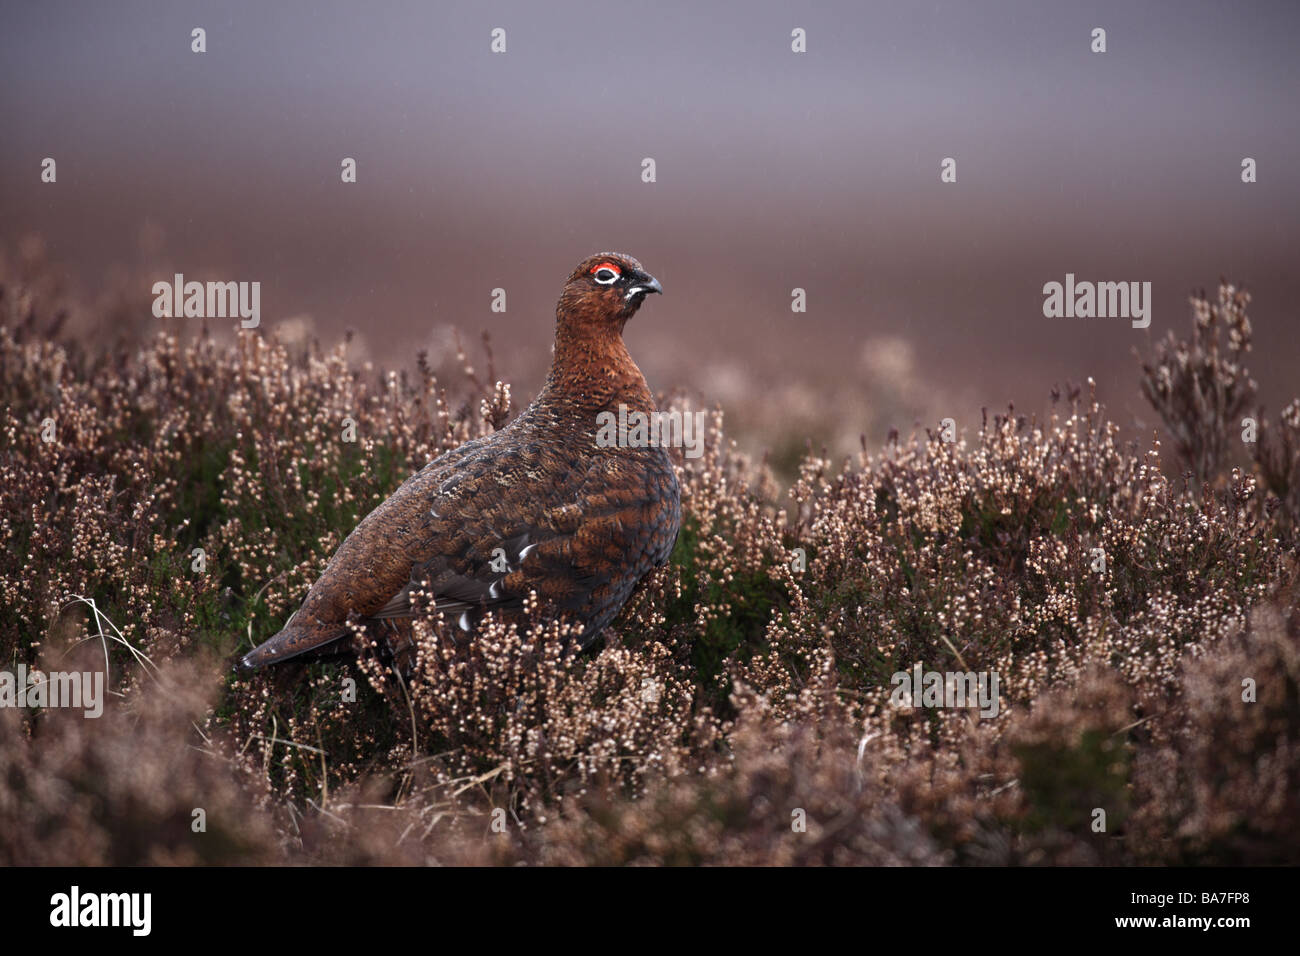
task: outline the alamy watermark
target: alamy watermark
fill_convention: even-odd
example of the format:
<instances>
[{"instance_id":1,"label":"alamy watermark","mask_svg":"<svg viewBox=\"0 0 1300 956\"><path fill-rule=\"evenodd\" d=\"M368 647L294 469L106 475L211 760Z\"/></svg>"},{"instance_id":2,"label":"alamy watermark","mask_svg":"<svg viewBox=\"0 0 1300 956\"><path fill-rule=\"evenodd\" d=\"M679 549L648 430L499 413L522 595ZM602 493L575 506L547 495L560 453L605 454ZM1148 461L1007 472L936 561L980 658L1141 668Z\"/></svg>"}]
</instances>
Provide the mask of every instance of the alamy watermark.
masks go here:
<instances>
[{"instance_id":1,"label":"alamy watermark","mask_svg":"<svg viewBox=\"0 0 1300 956\"><path fill-rule=\"evenodd\" d=\"M185 281L183 273L176 273L172 282L158 281L153 284L152 293L155 297L152 314L158 318L178 317L195 318L240 318L242 328L256 328L260 323L260 282L212 282Z\"/></svg>"},{"instance_id":2,"label":"alamy watermark","mask_svg":"<svg viewBox=\"0 0 1300 956\"><path fill-rule=\"evenodd\" d=\"M993 718L1000 712L999 694L999 675L995 672L952 672L924 671L922 663L917 662L910 671L900 671L893 674L890 681L895 687L891 694L891 704L897 707L979 707L980 717Z\"/></svg>"},{"instance_id":3,"label":"alamy watermark","mask_svg":"<svg viewBox=\"0 0 1300 956\"><path fill-rule=\"evenodd\" d=\"M57 893L51 896L50 926L62 928L91 927L129 927L136 937L148 936L151 931L151 912L152 894L147 892L117 893L82 893L78 885L73 885L68 893Z\"/></svg>"},{"instance_id":4,"label":"alamy watermark","mask_svg":"<svg viewBox=\"0 0 1300 956\"><path fill-rule=\"evenodd\" d=\"M16 673L0 669L0 707L65 708L82 709L86 718L98 718L103 714L104 675L103 671L67 672L54 671L46 673L38 670L28 671L26 665L19 664Z\"/></svg>"},{"instance_id":5,"label":"alamy watermark","mask_svg":"<svg viewBox=\"0 0 1300 956\"><path fill-rule=\"evenodd\" d=\"M1151 321L1151 282L1106 282L1076 281L1074 273L1067 273L1064 283L1053 281L1045 284L1042 291L1044 295L1043 314L1049 318L1129 318L1133 328L1147 328Z\"/></svg>"},{"instance_id":6,"label":"alamy watermark","mask_svg":"<svg viewBox=\"0 0 1300 956\"><path fill-rule=\"evenodd\" d=\"M617 415L610 410L598 413L596 443L598 447L680 447L684 449L684 457L691 459L702 457L703 451L706 412L658 411L648 413L628 407L620 402Z\"/></svg>"}]
</instances>

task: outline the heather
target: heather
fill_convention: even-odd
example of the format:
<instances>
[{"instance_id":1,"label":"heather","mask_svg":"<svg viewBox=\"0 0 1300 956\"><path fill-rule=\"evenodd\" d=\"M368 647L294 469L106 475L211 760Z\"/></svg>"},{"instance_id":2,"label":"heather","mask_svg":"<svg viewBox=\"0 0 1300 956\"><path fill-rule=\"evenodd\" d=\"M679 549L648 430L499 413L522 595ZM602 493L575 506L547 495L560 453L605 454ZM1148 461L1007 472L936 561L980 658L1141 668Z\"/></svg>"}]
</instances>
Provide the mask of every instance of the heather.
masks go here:
<instances>
[{"instance_id":1,"label":"heather","mask_svg":"<svg viewBox=\"0 0 1300 956\"><path fill-rule=\"evenodd\" d=\"M971 428L919 427L836 462L809 443L788 470L742 453L707 396L665 393L664 406L711 413L702 458L677 456L684 524L670 564L651 575L592 653L565 654L563 626L536 612L526 627L490 626L467 644L431 611L417 621L418 650L409 668L389 668L378 636L359 627L350 654L237 677L232 661L279 628L354 524L432 456L501 427L520 407L481 343L390 371L351 360L346 340L331 347L278 337L275 326L223 336L179 323L141 331L109 302L97 305L109 333L90 337L55 283L8 264L0 275L0 517L7 546L0 558L0 649L7 669L106 668L111 695L101 720L69 711L0 709L0 860L5 863L1068 864L1295 863L1300 857L1300 625L1296 552L1300 505L1300 398L1274 416L1259 408L1249 372L1249 295L1229 284L1192 298L1187 321L1134 366L1134 385L1160 417L1160 432L1125 442L1090 381L1055 394L1046 418L1007 410L970 415ZM994 672L1001 678L996 717L965 707L895 706L890 676L921 662L927 669ZM774 425L773 446L798 446Z\"/></svg>"}]
</instances>

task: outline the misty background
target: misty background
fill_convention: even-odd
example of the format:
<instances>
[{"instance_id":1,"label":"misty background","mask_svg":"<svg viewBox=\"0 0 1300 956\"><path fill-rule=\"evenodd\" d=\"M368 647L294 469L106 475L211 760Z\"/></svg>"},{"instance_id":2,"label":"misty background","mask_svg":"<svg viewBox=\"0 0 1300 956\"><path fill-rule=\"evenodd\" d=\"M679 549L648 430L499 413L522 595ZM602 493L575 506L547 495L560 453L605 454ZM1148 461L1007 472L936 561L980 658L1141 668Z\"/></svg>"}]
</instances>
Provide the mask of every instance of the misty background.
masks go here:
<instances>
[{"instance_id":1,"label":"misty background","mask_svg":"<svg viewBox=\"0 0 1300 956\"><path fill-rule=\"evenodd\" d=\"M1300 159L1300 5L1195 3L615 3L5 3L0 19L0 250L12 257L25 237L40 237L48 260L89 297L116 281L139 295L140 322L150 322L151 284L183 271L187 280L260 281L263 332L316 336L327 349L351 327L354 357L410 369L420 348L445 361L458 328L474 357L479 333L491 333L498 375L512 382L518 408L533 396L549 361L555 299L574 264L593 251L632 253L664 284L626 329L629 347L655 390L683 387L708 404L721 403L744 441L759 449L797 433L843 452L945 416L978 428L981 407L1042 411L1052 385L1096 377L1100 399L1138 434L1155 423L1138 394L1135 349L1189 325L1188 294L1225 276L1252 289L1253 371L1271 412L1295 397L1300 361L1300 190L1295 173ZM1045 319L1042 286L1070 272L1080 280L1152 282L1152 326L1136 331L1126 319ZM1241 183L1241 159L1257 159L1259 182ZM42 158L57 159L58 183L40 182ZM340 182L342 158L357 159L358 183ZM940 183L942 158L956 158L957 183ZM790 312L792 288L807 289L807 313ZM1107 53L1090 52L1092 28L1107 30ZM807 54L790 52L793 28L807 30ZM507 289L508 312L490 311L493 288ZM207 53L191 53L192 28L206 29ZM641 182L642 158L655 158L658 182ZM507 53L489 51L495 27L506 29Z\"/></svg>"}]
</instances>

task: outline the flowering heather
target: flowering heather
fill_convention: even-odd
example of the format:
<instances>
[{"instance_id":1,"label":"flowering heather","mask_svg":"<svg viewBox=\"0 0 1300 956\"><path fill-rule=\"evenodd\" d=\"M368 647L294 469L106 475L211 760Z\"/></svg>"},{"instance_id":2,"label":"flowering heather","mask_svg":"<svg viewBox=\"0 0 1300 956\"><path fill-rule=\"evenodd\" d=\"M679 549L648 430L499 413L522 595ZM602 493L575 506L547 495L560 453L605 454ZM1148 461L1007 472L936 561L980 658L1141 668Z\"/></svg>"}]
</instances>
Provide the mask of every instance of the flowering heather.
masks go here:
<instances>
[{"instance_id":1,"label":"flowering heather","mask_svg":"<svg viewBox=\"0 0 1300 956\"><path fill-rule=\"evenodd\" d=\"M677 864L1134 864L1300 861L1300 622L1296 529L1300 513L1300 400L1272 421L1250 408L1248 297L1226 285L1215 302L1193 300L1192 340L1163 343L1140 378L1168 436L1127 448L1090 385L1057 397L1045 421L1007 410L967 435L931 429L837 463L807 451L789 488L725 437L722 412L711 410L701 458L672 451L682 487L683 528L670 563L652 574L591 653L563 654L563 628L534 611L529 626L490 625L466 643L431 609L416 619L417 650L405 668L387 665L380 636L357 627L351 654L236 677L232 662L281 626L345 535L408 475L441 452L502 427L516 410L510 388L457 356L458 375L436 374L424 355L409 373L350 363L346 342L329 351L278 341L273 323L225 342L172 330L95 347L64 327L70 308L52 282L0 274L0 516L7 545L0 557L0 667L106 669L109 698L100 721L67 710L0 708L0 864L210 862ZM996 672L1001 702L995 717L915 699L899 707L893 677L919 663L932 672ZM1234 457L1243 415L1259 417L1259 442ZM660 407L696 411L688 397L668 395Z\"/></svg>"}]
</instances>

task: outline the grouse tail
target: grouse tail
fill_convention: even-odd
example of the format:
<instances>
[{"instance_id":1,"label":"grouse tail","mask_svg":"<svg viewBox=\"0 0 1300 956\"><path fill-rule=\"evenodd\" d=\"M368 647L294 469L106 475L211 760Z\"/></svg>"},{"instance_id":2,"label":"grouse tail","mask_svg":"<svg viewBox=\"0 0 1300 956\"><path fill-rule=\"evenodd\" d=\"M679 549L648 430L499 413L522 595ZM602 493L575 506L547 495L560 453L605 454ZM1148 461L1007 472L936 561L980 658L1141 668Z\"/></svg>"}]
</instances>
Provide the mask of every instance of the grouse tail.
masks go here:
<instances>
[{"instance_id":1,"label":"grouse tail","mask_svg":"<svg viewBox=\"0 0 1300 956\"><path fill-rule=\"evenodd\" d=\"M292 619L283 629L239 659L237 669L242 673L250 673L269 665L304 656L315 656L348 636L350 632L346 626L314 627L297 626Z\"/></svg>"}]
</instances>

